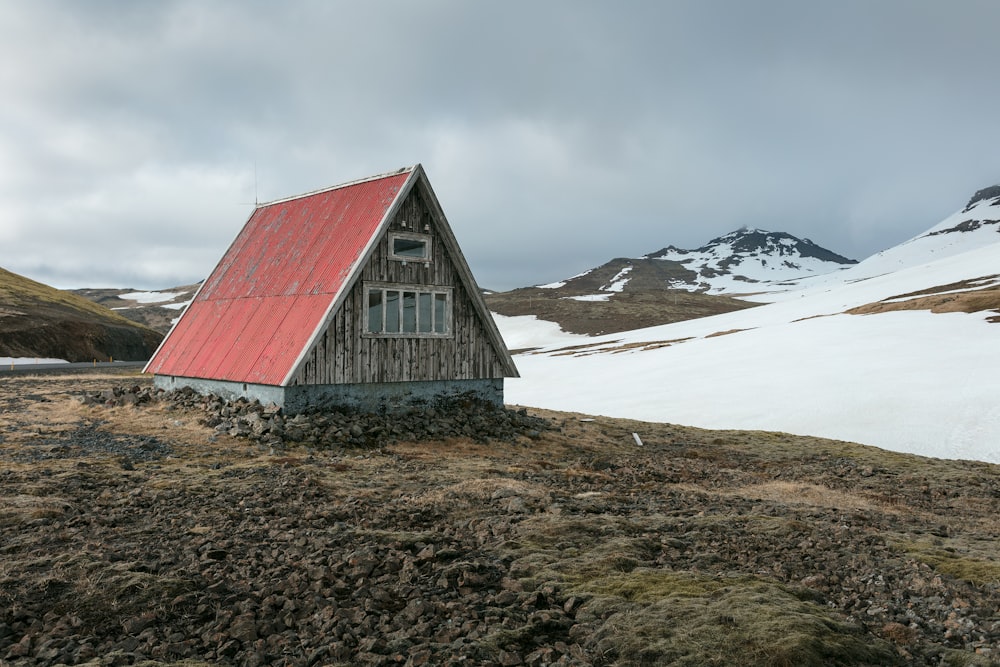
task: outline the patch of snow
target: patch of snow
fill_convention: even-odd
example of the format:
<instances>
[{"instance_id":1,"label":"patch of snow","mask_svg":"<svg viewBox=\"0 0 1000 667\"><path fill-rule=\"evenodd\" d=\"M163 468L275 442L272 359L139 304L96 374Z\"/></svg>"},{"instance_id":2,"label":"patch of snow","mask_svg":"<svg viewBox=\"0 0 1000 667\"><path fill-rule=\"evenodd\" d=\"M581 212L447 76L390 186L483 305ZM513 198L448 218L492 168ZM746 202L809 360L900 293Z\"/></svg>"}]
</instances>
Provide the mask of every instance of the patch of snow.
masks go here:
<instances>
[{"instance_id":1,"label":"patch of snow","mask_svg":"<svg viewBox=\"0 0 1000 667\"><path fill-rule=\"evenodd\" d=\"M185 308L193 302L190 300L188 301L175 303L163 304L162 307L165 308L179 310Z\"/></svg>"},{"instance_id":2,"label":"patch of snow","mask_svg":"<svg viewBox=\"0 0 1000 667\"><path fill-rule=\"evenodd\" d=\"M631 266L627 266L623 268L614 276L609 284L600 288L601 291L618 292L622 292L629 279L628 274L632 271L633 267Z\"/></svg>"},{"instance_id":3,"label":"patch of snow","mask_svg":"<svg viewBox=\"0 0 1000 667\"><path fill-rule=\"evenodd\" d=\"M24 358L0 357L0 366L10 367L11 366L38 365L61 363L68 363L66 360L50 358L40 358L32 357Z\"/></svg>"},{"instance_id":4,"label":"patch of snow","mask_svg":"<svg viewBox=\"0 0 1000 667\"><path fill-rule=\"evenodd\" d=\"M564 299L568 299L587 302L608 301L612 295L607 293L602 294L582 295L562 297Z\"/></svg>"},{"instance_id":5,"label":"patch of snow","mask_svg":"<svg viewBox=\"0 0 1000 667\"><path fill-rule=\"evenodd\" d=\"M131 300L145 304L152 304L172 301L176 298L184 295L184 293L160 292L133 292L119 295L120 299Z\"/></svg>"},{"instance_id":6,"label":"patch of snow","mask_svg":"<svg viewBox=\"0 0 1000 667\"><path fill-rule=\"evenodd\" d=\"M535 286L542 289L556 289L564 286L568 281L585 276L590 273L594 269L588 269L565 280L544 285Z\"/></svg>"},{"instance_id":7,"label":"patch of snow","mask_svg":"<svg viewBox=\"0 0 1000 667\"><path fill-rule=\"evenodd\" d=\"M506 316L495 313L491 313L508 348L513 350L544 346L573 344L589 340L589 336L564 332L557 323L538 319L536 316Z\"/></svg>"}]
</instances>

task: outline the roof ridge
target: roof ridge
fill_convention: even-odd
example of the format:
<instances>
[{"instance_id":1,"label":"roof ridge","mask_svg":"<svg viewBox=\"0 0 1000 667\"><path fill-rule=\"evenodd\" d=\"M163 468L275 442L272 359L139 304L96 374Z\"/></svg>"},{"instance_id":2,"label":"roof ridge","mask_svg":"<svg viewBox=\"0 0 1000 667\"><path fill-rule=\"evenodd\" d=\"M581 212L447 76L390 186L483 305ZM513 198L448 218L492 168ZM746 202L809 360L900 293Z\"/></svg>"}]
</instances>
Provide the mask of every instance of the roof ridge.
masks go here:
<instances>
[{"instance_id":1,"label":"roof ridge","mask_svg":"<svg viewBox=\"0 0 1000 667\"><path fill-rule=\"evenodd\" d=\"M269 201L257 203L256 209L262 208L291 201L323 193L358 185L369 182L382 179L417 170L421 165L418 163L413 165L401 168L391 171L321 188L314 190Z\"/></svg>"}]
</instances>

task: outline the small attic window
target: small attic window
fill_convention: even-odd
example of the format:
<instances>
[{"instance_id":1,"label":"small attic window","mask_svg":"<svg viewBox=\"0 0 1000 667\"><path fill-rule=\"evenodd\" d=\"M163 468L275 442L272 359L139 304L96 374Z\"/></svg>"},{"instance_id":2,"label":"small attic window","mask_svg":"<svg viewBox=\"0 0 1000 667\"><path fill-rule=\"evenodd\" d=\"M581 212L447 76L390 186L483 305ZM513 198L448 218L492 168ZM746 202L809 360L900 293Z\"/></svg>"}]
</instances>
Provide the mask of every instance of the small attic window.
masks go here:
<instances>
[{"instance_id":1,"label":"small attic window","mask_svg":"<svg viewBox=\"0 0 1000 667\"><path fill-rule=\"evenodd\" d=\"M411 233L397 233L389 234L389 253L390 259L401 261L429 262L431 258L431 239L430 235Z\"/></svg>"}]
</instances>

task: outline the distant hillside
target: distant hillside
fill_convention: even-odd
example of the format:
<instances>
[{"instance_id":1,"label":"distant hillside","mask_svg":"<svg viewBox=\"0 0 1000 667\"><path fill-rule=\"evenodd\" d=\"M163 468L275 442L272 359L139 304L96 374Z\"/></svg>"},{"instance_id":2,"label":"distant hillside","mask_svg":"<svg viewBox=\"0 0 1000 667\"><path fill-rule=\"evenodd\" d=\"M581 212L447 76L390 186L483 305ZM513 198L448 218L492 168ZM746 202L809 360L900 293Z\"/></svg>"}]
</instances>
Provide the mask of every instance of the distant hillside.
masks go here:
<instances>
[{"instance_id":1,"label":"distant hillside","mask_svg":"<svg viewBox=\"0 0 1000 667\"><path fill-rule=\"evenodd\" d=\"M72 290L78 295L112 310L126 318L155 330L165 335L193 298L201 283L195 283L154 291L140 291L129 288L88 288Z\"/></svg>"},{"instance_id":2,"label":"distant hillside","mask_svg":"<svg viewBox=\"0 0 1000 667\"><path fill-rule=\"evenodd\" d=\"M541 319L558 323L565 332L594 335L613 333L688 320L744 309L756 305L740 298L777 290L786 290L791 281L840 270L857 263L806 240L785 233L744 228L712 240L697 250L685 250L669 246L640 258L616 258L600 266L559 282L486 295L487 302L493 311L506 316L535 315Z\"/></svg>"},{"instance_id":3,"label":"distant hillside","mask_svg":"<svg viewBox=\"0 0 1000 667\"><path fill-rule=\"evenodd\" d=\"M71 292L56 289L0 268L0 356L58 358L73 362L97 360L145 360L154 352L162 337L160 333L140 325Z\"/></svg>"},{"instance_id":4,"label":"distant hillside","mask_svg":"<svg viewBox=\"0 0 1000 667\"><path fill-rule=\"evenodd\" d=\"M541 319L558 323L563 330L572 333L594 335L612 333L676 322L752 307L756 304L724 296L713 296L670 287L674 281L684 279L691 272L678 263L651 259L616 258L601 266L564 281L547 285L521 288L501 293L486 293L485 298L492 311L506 316L534 315Z\"/></svg>"}]
</instances>

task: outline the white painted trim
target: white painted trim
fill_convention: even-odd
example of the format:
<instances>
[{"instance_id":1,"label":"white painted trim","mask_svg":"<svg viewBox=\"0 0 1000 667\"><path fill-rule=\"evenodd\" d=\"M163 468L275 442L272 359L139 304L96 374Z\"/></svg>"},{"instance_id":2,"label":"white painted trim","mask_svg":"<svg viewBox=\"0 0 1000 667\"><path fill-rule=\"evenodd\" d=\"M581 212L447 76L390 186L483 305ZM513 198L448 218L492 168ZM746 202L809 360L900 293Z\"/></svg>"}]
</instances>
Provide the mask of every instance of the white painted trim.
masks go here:
<instances>
[{"instance_id":1,"label":"white painted trim","mask_svg":"<svg viewBox=\"0 0 1000 667\"><path fill-rule=\"evenodd\" d=\"M429 234L409 232L400 232L390 230L388 234L388 259L394 261L421 263L426 264L430 264L432 260L432 236ZM408 240L424 242L426 250L425 256L420 258L395 254L394 249L394 240L398 238Z\"/></svg>"},{"instance_id":2,"label":"white painted trim","mask_svg":"<svg viewBox=\"0 0 1000 667\"><path fill-rule=\"evenodd\" d=\"M303 198L348 187L371 181L378 180L408 172L413 173L420 164L400 169L331 186L326 187L311 191L266 202L262 202L257 205L257 208L262 208Z\"/></svg>"}]
</instances>

